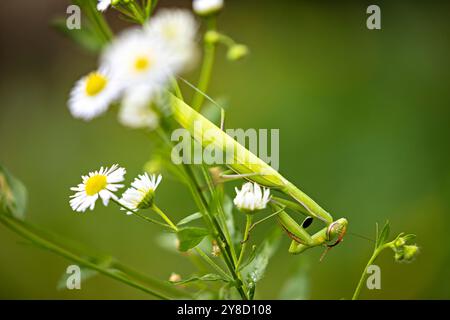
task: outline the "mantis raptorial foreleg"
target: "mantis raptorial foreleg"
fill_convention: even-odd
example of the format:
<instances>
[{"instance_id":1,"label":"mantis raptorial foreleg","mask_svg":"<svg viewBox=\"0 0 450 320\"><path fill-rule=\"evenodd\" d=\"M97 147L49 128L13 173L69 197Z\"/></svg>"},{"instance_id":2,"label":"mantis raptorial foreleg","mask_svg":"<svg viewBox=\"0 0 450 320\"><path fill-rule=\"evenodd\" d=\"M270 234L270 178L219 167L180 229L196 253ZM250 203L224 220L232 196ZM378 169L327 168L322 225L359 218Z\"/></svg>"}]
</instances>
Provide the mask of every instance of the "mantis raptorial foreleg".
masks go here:
<instances>
[{"instance_id":1,"label":"mantis raptorial foreleg","mask_svg":"<svg viewBox=\"0 0 450 320\"><path fill-rule=\"evenodd\" d=\"M313 235L312 236L289 215L282 209L277 216L281 225L288 235L292 240L289 250L290 253L294 254L298 254L309 248L324 245L330 247L335 245L341 241L345 233L347 225L347 220L343 218L337 220L333 222ZM280 210L279 204L272 203L273 210ZM331 241L336 239L335 243L331 245L327 243Z\"/></svg>"}]
</instances>

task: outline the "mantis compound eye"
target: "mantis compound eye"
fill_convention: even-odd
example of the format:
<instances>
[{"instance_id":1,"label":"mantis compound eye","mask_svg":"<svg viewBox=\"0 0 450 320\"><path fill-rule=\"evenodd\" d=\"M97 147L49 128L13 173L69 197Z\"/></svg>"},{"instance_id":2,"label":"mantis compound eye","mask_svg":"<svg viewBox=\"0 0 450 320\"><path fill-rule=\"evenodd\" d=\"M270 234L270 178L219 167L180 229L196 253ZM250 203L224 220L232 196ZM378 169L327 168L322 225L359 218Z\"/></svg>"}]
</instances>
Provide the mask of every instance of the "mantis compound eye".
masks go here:
<instances>
[{"instance_id":1,"label":"mantis compound eye","mask_svg":"<svg viewBox=\"0 0 450 320\"><path fill-rule=\"evenodd\" d=\"M306 217L301 226L305 229L309 227L312 223L313 222L313 218L311 217Z\"/></svg>"},{"instance_id":2,"label":"mantis compound eye","mask_svg":"<svg viewBox=\"0 0 450 320\"><path fill-rule=\"evenodd\" d=\"M330 247L333 247L340 243L343 239L347 230L348 221L344 218L342 218L337 220L330 224L327 230L327 239L330 241L336 238L336 240L333 244L329 244L326 246Z\"/></svg>"}]
</instances>

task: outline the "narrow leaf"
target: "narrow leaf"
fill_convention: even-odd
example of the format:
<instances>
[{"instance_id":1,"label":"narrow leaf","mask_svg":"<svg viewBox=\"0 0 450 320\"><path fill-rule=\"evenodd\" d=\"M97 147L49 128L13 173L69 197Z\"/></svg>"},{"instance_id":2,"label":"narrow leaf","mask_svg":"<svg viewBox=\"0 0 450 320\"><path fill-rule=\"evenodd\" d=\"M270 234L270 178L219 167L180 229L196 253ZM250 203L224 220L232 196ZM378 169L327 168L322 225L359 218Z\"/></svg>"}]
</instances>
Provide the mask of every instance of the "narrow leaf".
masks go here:
<instances>
[{"instance_id":1,"label":"narrow leaf","mask_svg":"<svg viewBox=\"0 0 450 320\"><path fill-rule=\"evenodd\" d=\"M407 244L408 243L409 243L416 238L416 235L414 234L406 234L408 235L404 235L403 238Z\"/></svg>"},{"instance_id":2,"label":"narrow leaf","mask_svg":"<svg viewBox=\"0 0 450 320\"><path fill-rule=\"evenodd\" d=\"M242 269L242 273L245 279L250 283L255 283L260 280L263 276L270 259L273 255L279 245L281 232L279 228L276 228L257 249L255 258L244 268Z\"/></svg>"},{"instance_id":3,"label":"narrow leaf","mask_svg":"<svg viewBox=\"0 0 450 320\"><path fill-rule=\"evenodd\" d=\"M379 247L385 244L389 236L390 230L389 220L388 222L387 220L379 235L377 239L377 247Z\"/></svg>"},{"instance_id":4,"label":"narrow leaf","mask_svg":"<svg viewBox=\"0 0 450 320\"><path fill-rule=\"evenodd\" d=\"M208 230L207 230L203 228L192 227L188 227L180 230L177 234L180 243L179 244L179 250L183 252L188 251L188 250L193 248L199 244L203 239L203 238L209 234Z\"/></svg>"},{"instance_id":5,"label":"narrow leaf","mask_svg":"<svg viewBox=\"0 0 450 320\"><path fill-rule=\"evenodd\" d=\"M196 212L184 218L178 222L177 226L181 226L187 224L191 222L199 219L202 218L202 214L200 212Z\"/></svg>"},{"instance_id":6,"label":"narrow leaf","mask_svg":"<svg viewBox=\"0 0 450 320\"><path fill-rule=\"evenodd\" d=\"M91 29L88 25L84 25L81 29L68 29L66 25L66 20L62 18L59 18L52 21L51 25L55 30L59 32L63 35L68 38L81 47L93 53L98 53L104 45L104 40L98 36L98 34Z\"/></svg>"},{"instance_id":7,"label":"narrow leaf","mask_svg":"<svg viewBox=\"0 0 450 320\"><path fill-rule=\"evenodd\" d=\"M0 209L5 211L11 214L18 219L23 220L25 217L25 212L27 201L27 191L25 187L22 182L14 177L7 169L0 165Z\"/></svg>"},{"instance_id":8,"label":"narrow leaf","mask_svg":"<svg viewBox=\"0 0 450 320\"><path fill-rule=\"evenodd\" d=\"M229 282L228 279L226 279L217 274L206 274L202 276L200 276L194 275L184 280L171 282L171 283L179 285L184 284L186 284L199 281L218 281Z\"/></svg>"}]
</instances>

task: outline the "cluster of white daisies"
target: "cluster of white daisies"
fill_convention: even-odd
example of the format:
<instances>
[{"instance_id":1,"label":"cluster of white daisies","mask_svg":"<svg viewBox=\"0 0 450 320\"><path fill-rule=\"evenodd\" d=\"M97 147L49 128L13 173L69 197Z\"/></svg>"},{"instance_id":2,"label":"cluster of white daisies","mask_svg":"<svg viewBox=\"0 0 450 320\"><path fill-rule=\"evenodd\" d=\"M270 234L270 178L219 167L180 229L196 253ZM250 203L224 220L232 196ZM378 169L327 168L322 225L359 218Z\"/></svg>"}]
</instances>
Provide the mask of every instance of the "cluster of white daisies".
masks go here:
<instances>
[{"instance_id":1,"label":"cluster of white daisies","mask_svg":"<svg viewBox=\"0 0 450 320\"><path fill-rule=\"evenodd\" d=\"M74 211L80 212L84 212L88 209L93 210L98 199L100 198L106 207L111 199L119 204L123 210L127 210L127 214L132 214L141 209L150 208L153 204L156 190L162 179L162 175L149 175L145 173L136 177L130 187L125 191L119 200L115 192L124 187L123 183L127 169L120 167L117 164L107 168L102 167L98 170L82 176L82 183L70 189L76 193L71 196L70 205ZM241 190L236 188L236 195L234 199L234 203L238 209L249 214L264 209L270 200L270 189L261 187L255 183L248 182L243 185Z\"/></svg>"},{"instance_id":2,"label":"cluster of white daisies","mask_svg":"<svg viewBox=\"0 0 450 320\"><path fill-rule=\"evenodd\" d=\"M99 68L85 76L77 82L71 92L68 104L71 114L75 117L85 120L89 120L104 113L113 102L120 102L119 121L124 125L135 128L147 127L152 128L158 124L158 115L151 106L174 77L186 68L194 58L196 50L195 41L197 24L192 14L187 10L176 9L170 10L162 10L141 28L135 28L125 31L116 37L104 50L101 54Z\"/></svg>"},{"instance_id":3,"label":"cluster of white daisies","mask_svg":"<svg viewBox=\"0 0 450 320\"><path fill-rule=\"evenodd\" d=\"M84 212L88 209L93 210L98 199L100 198L106 207L111 199L121 205L122 209L127 210L127 214L131 214L137 210L151 207L153 203L155 191L162 179L161 175L149 175L146 173L138 176L127 190L123 193L120 200L115 193L125 186L120 182L123 182L127 170L115 164L109 168L105 168L101 167L101 169L90 173L82 177L82 183L70 189L76 193L71 196L70 205L74 211L80 212Z\"/></svg>"},{"instance_id":4,"label":"cluster of white daisies","mask_svg":"<svg viewBox=\"0 0 450 320\"><path fill-rule=\"evenodd\" d=\"M158 125L159 117L151 105L159 100L161 94L173 78L189 65L195 57L196 48L195 43L197 24L190 11L177 9L171 10L162 10L141 28L127 30L114 39L104 50L100 59L100 67L79 80L72 89L68 105L73 116L85 120L90 120L104 113L113 102L120 102L119 121L124 125L135 128L153 128ZM102 168L82 177L82 183L70 189L76 193L71 196L70 205L74 211L84 212L88 209L93 210L99 197L105 206L112 200L117 203L129 214L152 206L156 189L162 180L162 176L144 174L139 175L119 199L115 193L122 188L126 169L113 164L110 168ZM236 188L234 203L242 212L250 213L264 209L270 200L270 190L248 181L240 190ZM223 0L193 0L193 11L199 15L206 15L219 11L223 5ZM119 0L99 0L97 9L103 11L119 2Z\"/></svg>"}]
</instances>

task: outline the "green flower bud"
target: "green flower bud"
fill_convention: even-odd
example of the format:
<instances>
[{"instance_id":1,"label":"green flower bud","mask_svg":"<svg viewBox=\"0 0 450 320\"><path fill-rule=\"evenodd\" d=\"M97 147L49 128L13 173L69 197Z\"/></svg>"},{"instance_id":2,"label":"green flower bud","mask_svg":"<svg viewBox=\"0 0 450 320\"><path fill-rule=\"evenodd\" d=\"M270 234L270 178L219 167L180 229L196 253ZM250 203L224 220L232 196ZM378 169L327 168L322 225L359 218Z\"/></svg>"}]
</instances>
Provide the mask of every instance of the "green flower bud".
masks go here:
<instances>
[{"instance_id":1,"label":"green flower bud","mask_svg":"<svg viewBox=\"0 0 450 320\"><path fill-rule=\"evenodd\" d=\"M408 261L412 261L417 255L419 252L419 247L416 245L405 245L404 248L404 259Z\"/></svg>"},{"instance_id":2,"label":"green flower bud","mask_svg":"<svg viewBox=\"0 0 450 320\"><path fill-rule=\"evenodd\" d=\"M241 44L237 44L230 47L227 53L227 58L232 61L235 61L240 59L248 55L249 51L247 47L247 46Z\"/></svg>"},{"instance_id":3,"label":"green flower bud","mask_svg":"<svg viewBox=\"0 0 450 320\"><path fill-rule=\"evenodd\" d=\"M212 44L216 43L218 42L220 38L220 34L217 31L211 30L207 32L206 31L204 38L205 42Z\"/></svg>"},{"instance_id":4,"label":"green flower bud","mask_svg":"<svg viewBox=\"0 0 450 320\"><path fill-rule=\"evenodd\" d=\"M399 237L394 243L394 245L396 248L400 248L404 246L406 243L405 239L403 237Z\"/></svg>"},{"instance_id":5,"label":"green flower bud","mask_svg":"<svg viewBox=\"0 0 450 320\"><path fill-rule=\"evenodd\" d=\"M393 249L395 253L394 257L397 262L406 262L404 263L412 262L415 258L419 252L419 249L417 245L406 245L397 248L393 248Z\"/></svg>"}]
</instances>

